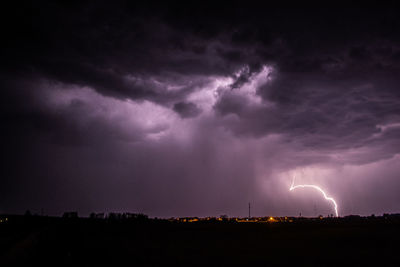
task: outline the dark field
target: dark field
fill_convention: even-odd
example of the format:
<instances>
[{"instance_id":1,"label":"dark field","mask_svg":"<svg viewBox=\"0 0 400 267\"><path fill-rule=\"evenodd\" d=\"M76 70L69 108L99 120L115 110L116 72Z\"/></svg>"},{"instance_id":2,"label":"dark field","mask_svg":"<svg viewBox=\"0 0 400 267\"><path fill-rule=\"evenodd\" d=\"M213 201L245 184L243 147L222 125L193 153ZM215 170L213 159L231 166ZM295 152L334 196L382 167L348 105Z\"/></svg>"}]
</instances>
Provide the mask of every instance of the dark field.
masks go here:
<instances>
[{"instance_id":1,"label":"dark field","mask_svg":"<svg viewBox=\"0 0 400 267\"><path fill-rule=\"evenodd\" d=\"M400 266L400 223L396 221L375 220L361 221L333 221L285 223L241 223L213 222L181 223L151 220L143 222L78 219L66 219L48 217L28 218L12 218L6 223L0 224L0 236L1 266L19 265L30 266L96 266L100 265L117 266L164 266L168 265L183 266L278 266L282 265L323 266L341 266L345 265L360 266L370 265L381 266Z\"/></svg>"}]
</instances>

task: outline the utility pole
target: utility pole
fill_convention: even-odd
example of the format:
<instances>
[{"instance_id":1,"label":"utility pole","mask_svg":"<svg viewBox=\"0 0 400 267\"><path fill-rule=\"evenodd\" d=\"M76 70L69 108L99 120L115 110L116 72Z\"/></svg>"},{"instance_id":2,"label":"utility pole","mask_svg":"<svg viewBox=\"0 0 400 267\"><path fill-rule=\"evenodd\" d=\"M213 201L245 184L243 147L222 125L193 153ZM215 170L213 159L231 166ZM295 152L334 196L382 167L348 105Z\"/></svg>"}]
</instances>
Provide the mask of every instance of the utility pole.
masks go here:
<instances>
[{"instance_id":1,"label":"utility pole","mask_svg":"<svg viewBox=\"0 0 400 267\"><path fill-rule=\"evenodd\" d=\"M251 207L250 203L248 204L249 212L248 218L250 219L251 217Z\"/></svg>"}]
</instances>

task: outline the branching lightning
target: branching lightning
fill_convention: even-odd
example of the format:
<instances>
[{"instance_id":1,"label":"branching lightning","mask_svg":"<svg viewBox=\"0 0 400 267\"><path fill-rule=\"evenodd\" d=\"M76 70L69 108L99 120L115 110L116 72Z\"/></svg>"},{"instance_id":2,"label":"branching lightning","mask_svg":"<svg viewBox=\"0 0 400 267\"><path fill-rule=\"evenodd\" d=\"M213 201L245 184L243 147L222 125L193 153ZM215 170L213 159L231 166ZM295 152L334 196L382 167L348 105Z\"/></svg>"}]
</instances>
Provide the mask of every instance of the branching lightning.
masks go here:
<instances>
[{"instance_id":1,"label":"branching lightning","mask_svg":"<svg viewBox=\"0 0 400 267\"><path fill-rule=\"evenodd\" d=\"M321 193L322 193L325 199L332 202L333 203L336 216L336 217L340 216L338 214L338 207L336 202L332 197L328 197L324 191L319 187L315 185L310 185L306 184L300 185L294 185L295 181L295 177L293 177L293 180L291 186L289 190L291 191L298 188L311 188L315 189Z\"/></svg>"}]
</instances>

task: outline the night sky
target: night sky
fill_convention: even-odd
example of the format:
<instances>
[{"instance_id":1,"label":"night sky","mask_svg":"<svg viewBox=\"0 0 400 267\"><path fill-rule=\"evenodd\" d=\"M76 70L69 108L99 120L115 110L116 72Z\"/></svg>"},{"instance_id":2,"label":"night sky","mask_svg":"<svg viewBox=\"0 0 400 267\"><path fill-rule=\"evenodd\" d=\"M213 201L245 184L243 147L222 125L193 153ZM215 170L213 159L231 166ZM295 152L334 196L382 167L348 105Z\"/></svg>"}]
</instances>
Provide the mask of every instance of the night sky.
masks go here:
<instances>
[{"instance_id":1,"label":"night sky","mask_svg":"<svg viewBox=\"0 0 400 267\"><path fill-rule=\"evenodd\" d=\"M364 215L400 212L400 11L392 7L338 7L317 8L312 6L278 7L245 2L233 2L229 5L201 2L186 4L139 5L121 1L83 1L75 2L31 1L1 8L1 40L0 88L2 170L0 175L0 213L24 213L28 208L32 213L60 215L65 211L77 211L81 216L93 212L141 212L153 217L192 216L247 216L250 201L253 216L326 215L334 213L332 204L315 190L305 188L288 191L294 178L296 184L316 184L337 201L340 215L359 214Z\"/></svg>"}]
</instances>

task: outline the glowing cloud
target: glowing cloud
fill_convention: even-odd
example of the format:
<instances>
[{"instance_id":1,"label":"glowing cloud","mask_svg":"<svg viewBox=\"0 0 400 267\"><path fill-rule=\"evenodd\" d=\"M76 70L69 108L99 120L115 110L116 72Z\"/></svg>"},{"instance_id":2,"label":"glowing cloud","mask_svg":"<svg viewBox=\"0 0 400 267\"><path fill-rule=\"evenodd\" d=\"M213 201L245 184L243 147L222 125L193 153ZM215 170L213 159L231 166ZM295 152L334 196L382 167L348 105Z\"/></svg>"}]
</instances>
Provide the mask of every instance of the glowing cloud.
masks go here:
<instances>
[{"instance_id":1,"label":"glowing cloud","mask_svg":"<svg viewBox=\"0 0 400 267\"><path fill-rule=\"evenodd\" d=\"M324 191L319 187L315 185L310 185L306 184L300 185L294 185L295 181L295 177L293 177L293 180L291 186L289 190L291 191L298 188L311 188L315 189L321 193L322 193L325 199L332 202L333 203L336 216L336 217L340 216L338 214L338 207L336 202L332 197L328 197Z\"/></svg>"}]
</instances>

